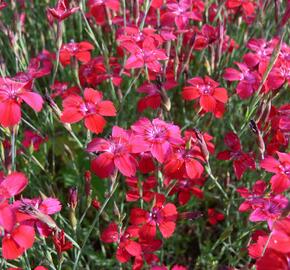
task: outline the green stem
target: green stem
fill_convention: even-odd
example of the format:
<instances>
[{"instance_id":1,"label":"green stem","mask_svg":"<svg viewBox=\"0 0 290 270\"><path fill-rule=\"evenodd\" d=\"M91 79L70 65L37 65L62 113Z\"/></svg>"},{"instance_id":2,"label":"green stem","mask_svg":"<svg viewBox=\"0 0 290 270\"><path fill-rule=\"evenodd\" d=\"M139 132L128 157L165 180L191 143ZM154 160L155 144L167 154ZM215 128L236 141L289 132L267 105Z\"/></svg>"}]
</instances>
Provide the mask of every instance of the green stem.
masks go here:
<instances>
[{"instance_id":1,"label":"green stem","mask_svg":"<svg viewBox=\"0 0 290 270\"><path fill-rule=\"evenodd\" d=\"M99 220L99 218L105 209L107 205L112 197L118 186L118 182L116 181L109 196L107 198L103 204L100 210L93 221L87 234L85 238L82 246L80 250L79 250L75 261L74 264L73 270L79 269L78 268L78 263L81 256L88 241L91 234Z\"/></svg>"}]
</instances>

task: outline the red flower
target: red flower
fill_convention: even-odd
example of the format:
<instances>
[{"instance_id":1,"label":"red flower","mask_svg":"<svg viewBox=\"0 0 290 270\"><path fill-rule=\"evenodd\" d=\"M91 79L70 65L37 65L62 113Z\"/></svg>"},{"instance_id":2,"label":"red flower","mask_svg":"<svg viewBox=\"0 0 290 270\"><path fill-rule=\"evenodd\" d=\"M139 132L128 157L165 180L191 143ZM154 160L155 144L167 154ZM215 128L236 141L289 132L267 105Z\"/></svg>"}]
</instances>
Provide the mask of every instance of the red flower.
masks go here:
<instances>
[{"instance_id":1,"label":"red flower","mask_svg":"<svg viewBox=\"0 0 290 270\"><path fill-rule=\"evenodd\" d=\"M207 76L203 79L200 77L195 77L187 81L193 86L187 86L183 88L182 96L186 100L194 100L199 98L199 103L202 109L206 112L212 112L217 117L221 117L224 110L224 106L228 99L227 93L226 89L218 87L220 85L209 77Z\"/></svg>"},{"instance_id":2,"label":"red flower","mask_svg":"<svg viewBox=\"0 0 290 270\"><path fill-rule=\"evenodd\" d=\"M272 69L268 77L267 82L267 86L268 86L270 90L275 90L280 88L286 83L290 84L290 64L289 60L278 60L275 65ZM267 67L269 63L269 62L263 63L264 67L260 68L265 70Z\"/></svg>"},{"instance_id":3,"label":"red flower","mask_svg":"<svg viewBox=\"0 0 290 270\"><path fill-rule=\"evenodd\" d=\"M102 100L103 94L99 91L95 90L91 88L86 88L84 91L84 101L82 97L75 95L70 95L63 101L63 105L64 109L60 118L63 123L74 123L78 122L84 118L85 125L89 130L97 134L102 132L106 123L106 122L103 116L116 116L116 110L113 103L108 100Z\"/></svg>"},{"instance_id":4,"label":"red flower","mask_svg":"<svg viewBox=\"0 0 290 270\"><path fill-rule=\"evenodd\" d=\"M204 181L204 179L188 179L184 178L186 179L180 179L174 187L169 194L170 195L174 195L172 194L178 193L178 200L179 204L183 205L187 204L190 199L192 195L200 199L202 199L204 195L202 190L196 186L198 186L203 185Z\"/></svg>"},{"instance_id":5,"label":"red flower","mask_svg":"<svg viewBox=\"0 0 290 270\"><path fill-rule=\"evenodd\" d=\"M91 164L91 168L94 173L101 178L105 178L113 174L116 168L124 175L128 177L134 176L136 172L137 162L131 153L132 153L132 148L131 144L132 138L131 133L119 127L114 126L112 130L112 137L108 140L97 138L93 139L88 145L87 150L89 152L97 152L95 153L103 152L98 157L93 160Z\"/></svg>"},{"instance_id":6,"label":"red flower","mask_svg":"<svg viewBox=\"0 0 290 270\"><path fill-rule=\"evenodd\" d=\"M176 224L176 221L178 213L176 208L174 204L170 203L165 204L165 196L158 194L156 194L156 202L151 211L149 212L140 208L132 208L130 216L130 222L134 225L141 225L140 234L145 238L149 238L151 239L155 237L156 233L156 227L158 227L161 233L164 238L169 238L174 232Z\"/></svg>"},{"instance_id":7,"label":"red flower","mask_svg":"<svg viewBox=\"0 0 290 270\"><path fill-rule=\"evenodd\" d=\"M4 127L10 127L15 125L19 123L21 119L21 106L20 106L23 101L29 105L33 109L38 112L42 109L43 101L42 97L38 94L30 91L30 82L18 82L6 77L4 78L0 78L0 124Z\"/></svg>"},{"instance_id":8,"label":"red flower","mask_svg":"<svg viewBox=\"0 0 290 270\"><path fill-rule=\"evenodd\" d=\"M221 160L233 160L233 164L235 175L239 180L247 169L251 169L254 170L256 166L255 167L255 162L252 156L249 154L242 151L242 147L240 141L238 137L235 133L231 132L230 132L228 133L227 133L224 139L225 144L231 149L229 150L223 151L219 153L218 152L217 158Z\"/></svg>"},{"instance_id":9,"label":"red flower","mask_svg":"<svg viewBox=\"0 0 290 270\"><path fill-rule=\"evenodd\" d=\"M240 81L238 84L236 89L237 93L241 99L246 99L250 97L258 88L260 83L260 78L259 74L255 71L251 71L245 64L241 63L236 63L236 64L239 68L241 71L231 68L227 68L223 76L224 79L230 81Z\"/></svg>"},{"instance_id":10,"label":"red flower","mask_svg":"<svg viewBox=\"0 0 290 270\"><path fill-rule=\"evenodd\" d=\"M203 157L199 151L196 151L200 148L194 149L195 148L188 149L184 146L178 146L180 147L175 149L168 157L164 165L164 171L167 175L178 178L188 178L192 179L201 177L204 170L203 166L201 164L198 160L204 161Z\"/></svg>"},{"instance_id":11,"label":"red flower","mask_svg":"<svg viewBox=\"0 0 290 270\"><path fill-rule=\"evenodd\" d=\"M150 151L153 157L157 159L161 163L163 163L172 149L172 146L177 146L183 143L183 141L180 134L180 130L178 126L171 124L169 124L157 118L152 121L152 123L146 118L142 118L132 125L131 128L134 132L134 136L132 142L132 146L133 152L138 153Z\"/></svg>"},{"instance_id":12,"label":"red flower","mask_svg":"<svg viewBox=\"0 0 290 270\"><path fill-rule=\"evenodd\" d=\"M73 248L73 247L72 243L65 238L65 235L63 230L59 231L61 232L56 231L52 238L52 239L54 243L56 250L59 255L64 252L68 250Z\"/></svg>"},{"instance_id":13,"label":"red flower","mask_svg":"<svg viewBox=\"0 0 290 270\"><path fill-rule=\"evenodd\" d=\"M239 209L239 211L244 212L255 208L255 205L260 203L261 202L263 201L261 199L264 195L264 193L267 187L266 183L262 180L258 180L254 185L252 191L250 191L246 188L245 187L237 188L237 191L240 195L241 196L246 199L240 206Z\"/></svg>"},{"instance_id":14,"label":"red flower","mask_svg":"<svg viewBox=\"0 0 290 270\"><path fill-rule=\"evenodd\" d=\"M91 57L91 52L94 48L94 46L88 42L86 41L85 41L78 43L72 41L72 42L63 45L60 51L60 61L63 66L65 66L69 64L71 64L71 58L74 58L78 60L83 63L86 63L90 61Z\"/></svg>"},{"instance_id":15,"label":"red flower","mask_svg":"<svg viewBox=\"0 0 290 270\"><path fill-rule=\"evenodd\" d=\"M285 153L277 152L279 159L279 161L277 160L273 157L269 156L262 160L260 164L261 168L262 168L269 172L275 173L275 175L270 180L272 191L276 193L280 193L286 191L290 186L290 154Z\"/></svg>"},{"instance_id":16,"label":"red flower","mask_svg":"<svg viewBox=\"0 0 290 270\"><path fill-rule=\"evenodd\" d=\"M5 235L2 240L2 256L6 259L7 259L11 260L16 259L22 255L26 250L32 247L34 242L35 234L33 227L26 225L19 224L21 225L16 225L12 229L5 232Z\"/></svg>"},{"instance_id":17,"label":"red flower","mask_svg":"<svg viewBox=\"0 0 290 270\"><path fill-rule=\"evenodd\" d=\"M127 42L122 44L122 46L126 48L131 54L127 60L125 64L125 68L128 69L132 69L145 67L145 66L150 70L154 72L160 72L161 70L161 65L158 60L167 60L168 58L163 50L157 48L155 44L155 40L151 37L146 37L142 43L142 48L139 47L136 43L132 42Z\"/></svg>"},{"instance_id":18,"label":"red flower","mask_svg":"<svg viewBox=\"0 0 290 270\"><path fill-rule=\"evenodd\" d=\"M58 0L57 4L55 8L48 8L47 10L50 15L59 21L61 21L65 19L71 15L72 14L79 10L79 7L69 8L69 1L67 0Z\"/></svg>"},{"instance_id":19,"label":"red flower","mask_svg":"<svg viewBox=\"0 0 290 270\"><path fill-rule=\"evenodd\" d=\"M165 98L165 94L162 91L157 85L150 83L144 83L144 84L136 90L138 91L136 92L148 94L147 95L139 100L137 106L138 111L141 112L148 108L152 108L154 110L160 107ZM168 82L164 84L164 91L167 91L177 86L177 83L173 81L168 81Z\"/></svg>"},{"instance_id":20,"label":"red flower","mask_svg":"<svg viewBox=\"0 0 290 270\"><path fill-rule=\"evenodd\" d=\"M33 151L38 151L41 144L45 142L48 139L43 137L39 135L35 132L29 130L25 130L27 131L24 131L24 138L22 142L22 145L26 148L30 148L31 146L33 147Z\"/></svg>"},{"instance_id":21,"label":"red flower","mask_svg":"<svg viewBox=\"0 0 290 270\"><path fill-rule=\"evenodd\" d=\"M255 4L253 0L227 0L226 5L227 8L232 9L236 9L241 8L244 12L246 16L248 16L252 15L255 11Z\"/></svg>"},{"instance_id":22,"label":"red flower","mask_svg":"<svg viewBox=\"0 0 290 270\"><path fill-rule=\"evenodd\" d=\"M221 213L217 211L213 208L209 208L208 211L208 220L211 225L215 225L216 224L220 221L224 220L224 215Z\"/></svg>"},{"instance_id":23,"label":"red flower","mask_svg":"<svg viewBox=\"0 0 290 270\"><path fill-rule=\"evenodd\" d=\"M54 84L50 86L51 90L53 90L52 94L51 95L52 98L59 96L64 99L69 96L74 94L78 94L80 93L80 89L77 87L76 86L72 87L69 88L67 82L60 82L56 80Z\"/></svg>"},{"instance_id":24,"label":"red flower","mask_svg":"<svg viewBox=\"0 0 290 270\"><path fill-rule=\"evenodd\" d=\"M126 183L130 189L126 192L126 200L129 202L136 201L140 199L141 198L146 202L150 202L153 198L154 197L154 193L152 190L157 184L156 178L153 176L149 176L146 180L141 182L140 187L138 187L138 179L135 177L128 178L126 179Z\"/></svg>"},{"instance_id":25,"label":"red flower","mask_svg":"<svg viewBox=\"0 0 290 270\"><path fill-rule=\"evenodd\" d=\"M2 0L0 0L0 10L4 9L8 4Z\"/></svg>"},{"instance_id":26,"label":"red flower","mask_svg":"<svg viewBox=\"0 0 290 270\"><path fill-rule=\"evenodd\" d=\"M110 14L109 11L110 10L118 12L120 7L120 2L117 0L88 0L87 3L88 6L90 10L90 12L95 19L97 23L102 25L106 23L107 19L107 14Z\"/></svg>"},{"instance_id":27,"label":"red flower","mask_svg":"<svg viewBox=\"0 0 290 270\"><path fill-rule=\"evenodd\" d=\"M106 243L118 243L118 248L116 253L116 257L119 262L124 263L128 261L132 257L140 256L142 251L141 248L140 244L133 240L131 239L138 237L138 234L139 228L135 226L130 226L123 232L119 232L118 224L114 223L110 223L108 227L102 232L101 236L101 240Z\"/></svg>"}]
</instances>

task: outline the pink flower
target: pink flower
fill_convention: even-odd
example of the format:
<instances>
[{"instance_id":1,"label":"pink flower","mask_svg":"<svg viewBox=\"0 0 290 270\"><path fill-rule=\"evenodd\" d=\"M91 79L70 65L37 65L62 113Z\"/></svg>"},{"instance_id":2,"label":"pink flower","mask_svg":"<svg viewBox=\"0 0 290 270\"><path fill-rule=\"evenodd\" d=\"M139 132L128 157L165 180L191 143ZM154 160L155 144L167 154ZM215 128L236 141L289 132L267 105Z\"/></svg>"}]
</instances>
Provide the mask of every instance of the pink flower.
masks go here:
<instances>
[{"instance_id":1,"label":"pink flower","mask_svg":"<svg viewBox=\"0 0 290 270\"><path fill-rule=\"evenodd\" d=\"M131 54L127 60L125 64L125 68L128 69L132 69L145 67L145 66L150 70L154 72L160 72L161 70L161 65L159 61L162 60L167 60L168 58L165 53L162 49L157 49L157 46L155 45L155 41L154 39L150 37L146 37L143 42L141 47L139 47L136 43L132 42L126 42L126 47L123 43L123 45L130 53Z\"/></svg>"},{"instance_id":2,"label":"pink flower","mask_svg":"<svg viewBox=\"0 0 290 270\"><path fill-rule=\"evenodd\" d=\"M87 150L89 152L97 152L95 153L103 152L99 156L92 160L91 164L91 168L94 173L101 178L105 178L113 174L116 168L124 175L128 177L134 176L136 172L137 162L132 153L132 147L131 145L132 137L131 133L119 127L114 126L112 130L112 134L111 139L107 140L100 138L96 138L91 141L88 145Z\"/></svg>"},{"instance_id":3,"label":"pink flower","mask_svg":"<svg viewBox=\"0 0 290 270\"><path fill-rule=\"evenodd\" d=\"M150 151L153 157L157 159L161 164L165 161L171 151L173 146L177 146L183 143L181 136L179 127L175 125L167 123L157 118L151 122L146 118L142 118L136 122L131 127L134 133L134 136L132 140L132 148L134 153L137 153Z\"/></svg>"},{"instance_id":4,"label":"pink flower","mask_svg":"<svg viewBox=\"0 0 290 270\"><path fill-rule=\"evenodd\" d=\"M84 99L77 95L70 95L63 101L63 105L64 109L60 118L63 123L74 123L78 122L83 119L86 127L91 131L97 134L101 133L106 125L106 121L103 116L116 116L116 110L113 103L108 100L102 100L103 96L102 92L95 90L91 88L86 88L84 91Z\"/></svg>"},{"instance_id":5,"label":"pink flower","mask_svg":"<svg viewBox=\"0 0 290 270\"><path fill-rule=\"evenodd\" d=\"M55 8L48 8L47 10L50 15L59 21L62 21L74 13L79 10L79 7L69 8L69 1L67 0L58 0Z\"/></svg>"},{"instance_id":6,"label":"pink flower","mask_svg":"<svg viewBox=\"0 0 290 270\"><path fill-rule=\"evenodd\" d=\"M30 91L30 82L19 82L7 77L3 78L0 78L0 124L4 127L10 127L15 125L19 123L21 119L21 104L23 101L29 105L33 109L38 112L42 109L43 101L42 97L38 94Z\"/></svg>"},{"instance_id":7,"label":"pink flower","mask_svg":"<svg viewBox=\"0 0 290 270\"><path fill-rule=\"evenodd\" d=\"M199 103L202 109L206 112L212 112L217 117L222 117L224 110L224 106L228 99L227 92L225 88L220 88L218 83L211 79L211 78L207 76L203 79L200 77L195 77L187 81L193 86L187 86L183 88L182 96L186 100L192 100L199 99Z\"/></svg>"},{"instance_id":8,"label":"pink flower","mask_svg":"<svg viewBox=\"0 0 290 270\"><path fill-rule=\"evenodd\" d=\"M164 13L161 17L161 20L162 24L171 25L174 21L176 25L178 30L180 30L186 28L190 19L198 21L202 21L202 11L204 10L204 6L202 2L202 6L198 6L193 9L192 8L195 3L195 1L187 0L182 0L178 2L176 1L172 1L167 3L166 7L168 11Z\"/></svg>"},{"instance_id":9,"label":"pink flower","mask_svg":"<svg viewBox=\"0 0 290 270\"><path fill-rule=\"evenodd\" d=\"M224 79L230 81L240 81L237 86L236 91L238 95L241 99L246 99L253 95L254 92L258 89L260 82L260 78L259 74L255 71L251 71L247 66L246 64L242 63L236 63L237 67L238 66L241 71L231 68L227 68L223 76Z\"/></svg>"}]
</instances>

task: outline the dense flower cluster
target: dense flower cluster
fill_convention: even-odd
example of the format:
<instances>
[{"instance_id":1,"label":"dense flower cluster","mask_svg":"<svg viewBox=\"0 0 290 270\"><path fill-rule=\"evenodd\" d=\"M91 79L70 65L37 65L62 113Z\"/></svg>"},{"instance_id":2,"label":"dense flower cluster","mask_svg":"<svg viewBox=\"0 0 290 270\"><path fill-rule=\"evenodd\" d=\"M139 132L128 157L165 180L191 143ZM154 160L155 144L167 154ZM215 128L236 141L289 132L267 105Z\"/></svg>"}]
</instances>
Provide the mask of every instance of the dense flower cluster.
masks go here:
<instances>
[{"instance_id":1,"label":"dense flower cluster","mask_svg":"<svg viewBox=\"0 0 290 270\"><path fill-rule=\"evenodd\" d=\"M290 120L289 89L290 75L290 48L287 44L287 22L290 16L290 4L277 1L237 0L215 1L191 0L155 0L149 1L91 0L77 1L59 0L47 7L38 1L0 1L0 84L0 192L1 266L11 269L113 269L117 267L136 270L237 269L235 267L262 270L289 270L290 238L289 192L290 184L290 156L289 152ZM43 18L35 18L34 10L38 9ZM242 246L242 251L247 247L247 255L239 251ZM244 212L250 212L248 219Z\"/></svg>"}]
</instances>

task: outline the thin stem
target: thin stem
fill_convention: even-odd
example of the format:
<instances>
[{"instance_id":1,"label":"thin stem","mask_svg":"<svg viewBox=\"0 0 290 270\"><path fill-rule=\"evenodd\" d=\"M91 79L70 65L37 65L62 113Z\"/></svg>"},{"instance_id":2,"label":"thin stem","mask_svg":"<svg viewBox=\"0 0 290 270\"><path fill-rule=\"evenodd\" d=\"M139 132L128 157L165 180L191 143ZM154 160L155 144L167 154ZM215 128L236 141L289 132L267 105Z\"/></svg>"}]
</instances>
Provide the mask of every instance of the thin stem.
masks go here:
<instances>
[{"instance_id":1,"label":"thin stem","mask_svg":"<svg viewBox=\"0 0 290 270\"><path fill-rule=\"evenodd\" d=\"M11 167L12 171L15 171L16 169L16 161L15 163L16 159L16 136L17 126L15 126L12 128L11 139L11 152L12 160Z\"/></svg>"},{"instance_id":2,"label":"thin stem","mask_svg":"<svg viewBox=\"0 0 290 270\"><path fill-rule=\"evenodd\" d=\"M218 181L218 180L212 173L211 166L210 168L209 162L205 167L207 172L210 177L214 182L215 184L221 192L223 195L227 200L229 199L227 194L222 187Z\"/></svg>"},{"instance_id":3,"label":"thin stem","mask_svg":"<svg viewBox=\"0 0 290 270\"><path fill-rule=\"evenodd\" d=\"M114 194L117 188L119 183L116 181L109 196L107 198L103 204L100 210L93 221L87 234L84 240L83 244L81 248L78 252L74 265L73 270L79 269L78 268L78 263L81 256L88 241L91 234L99 220L99 218L105 209L110 200Z\"/></svg>"}]
</instances>

